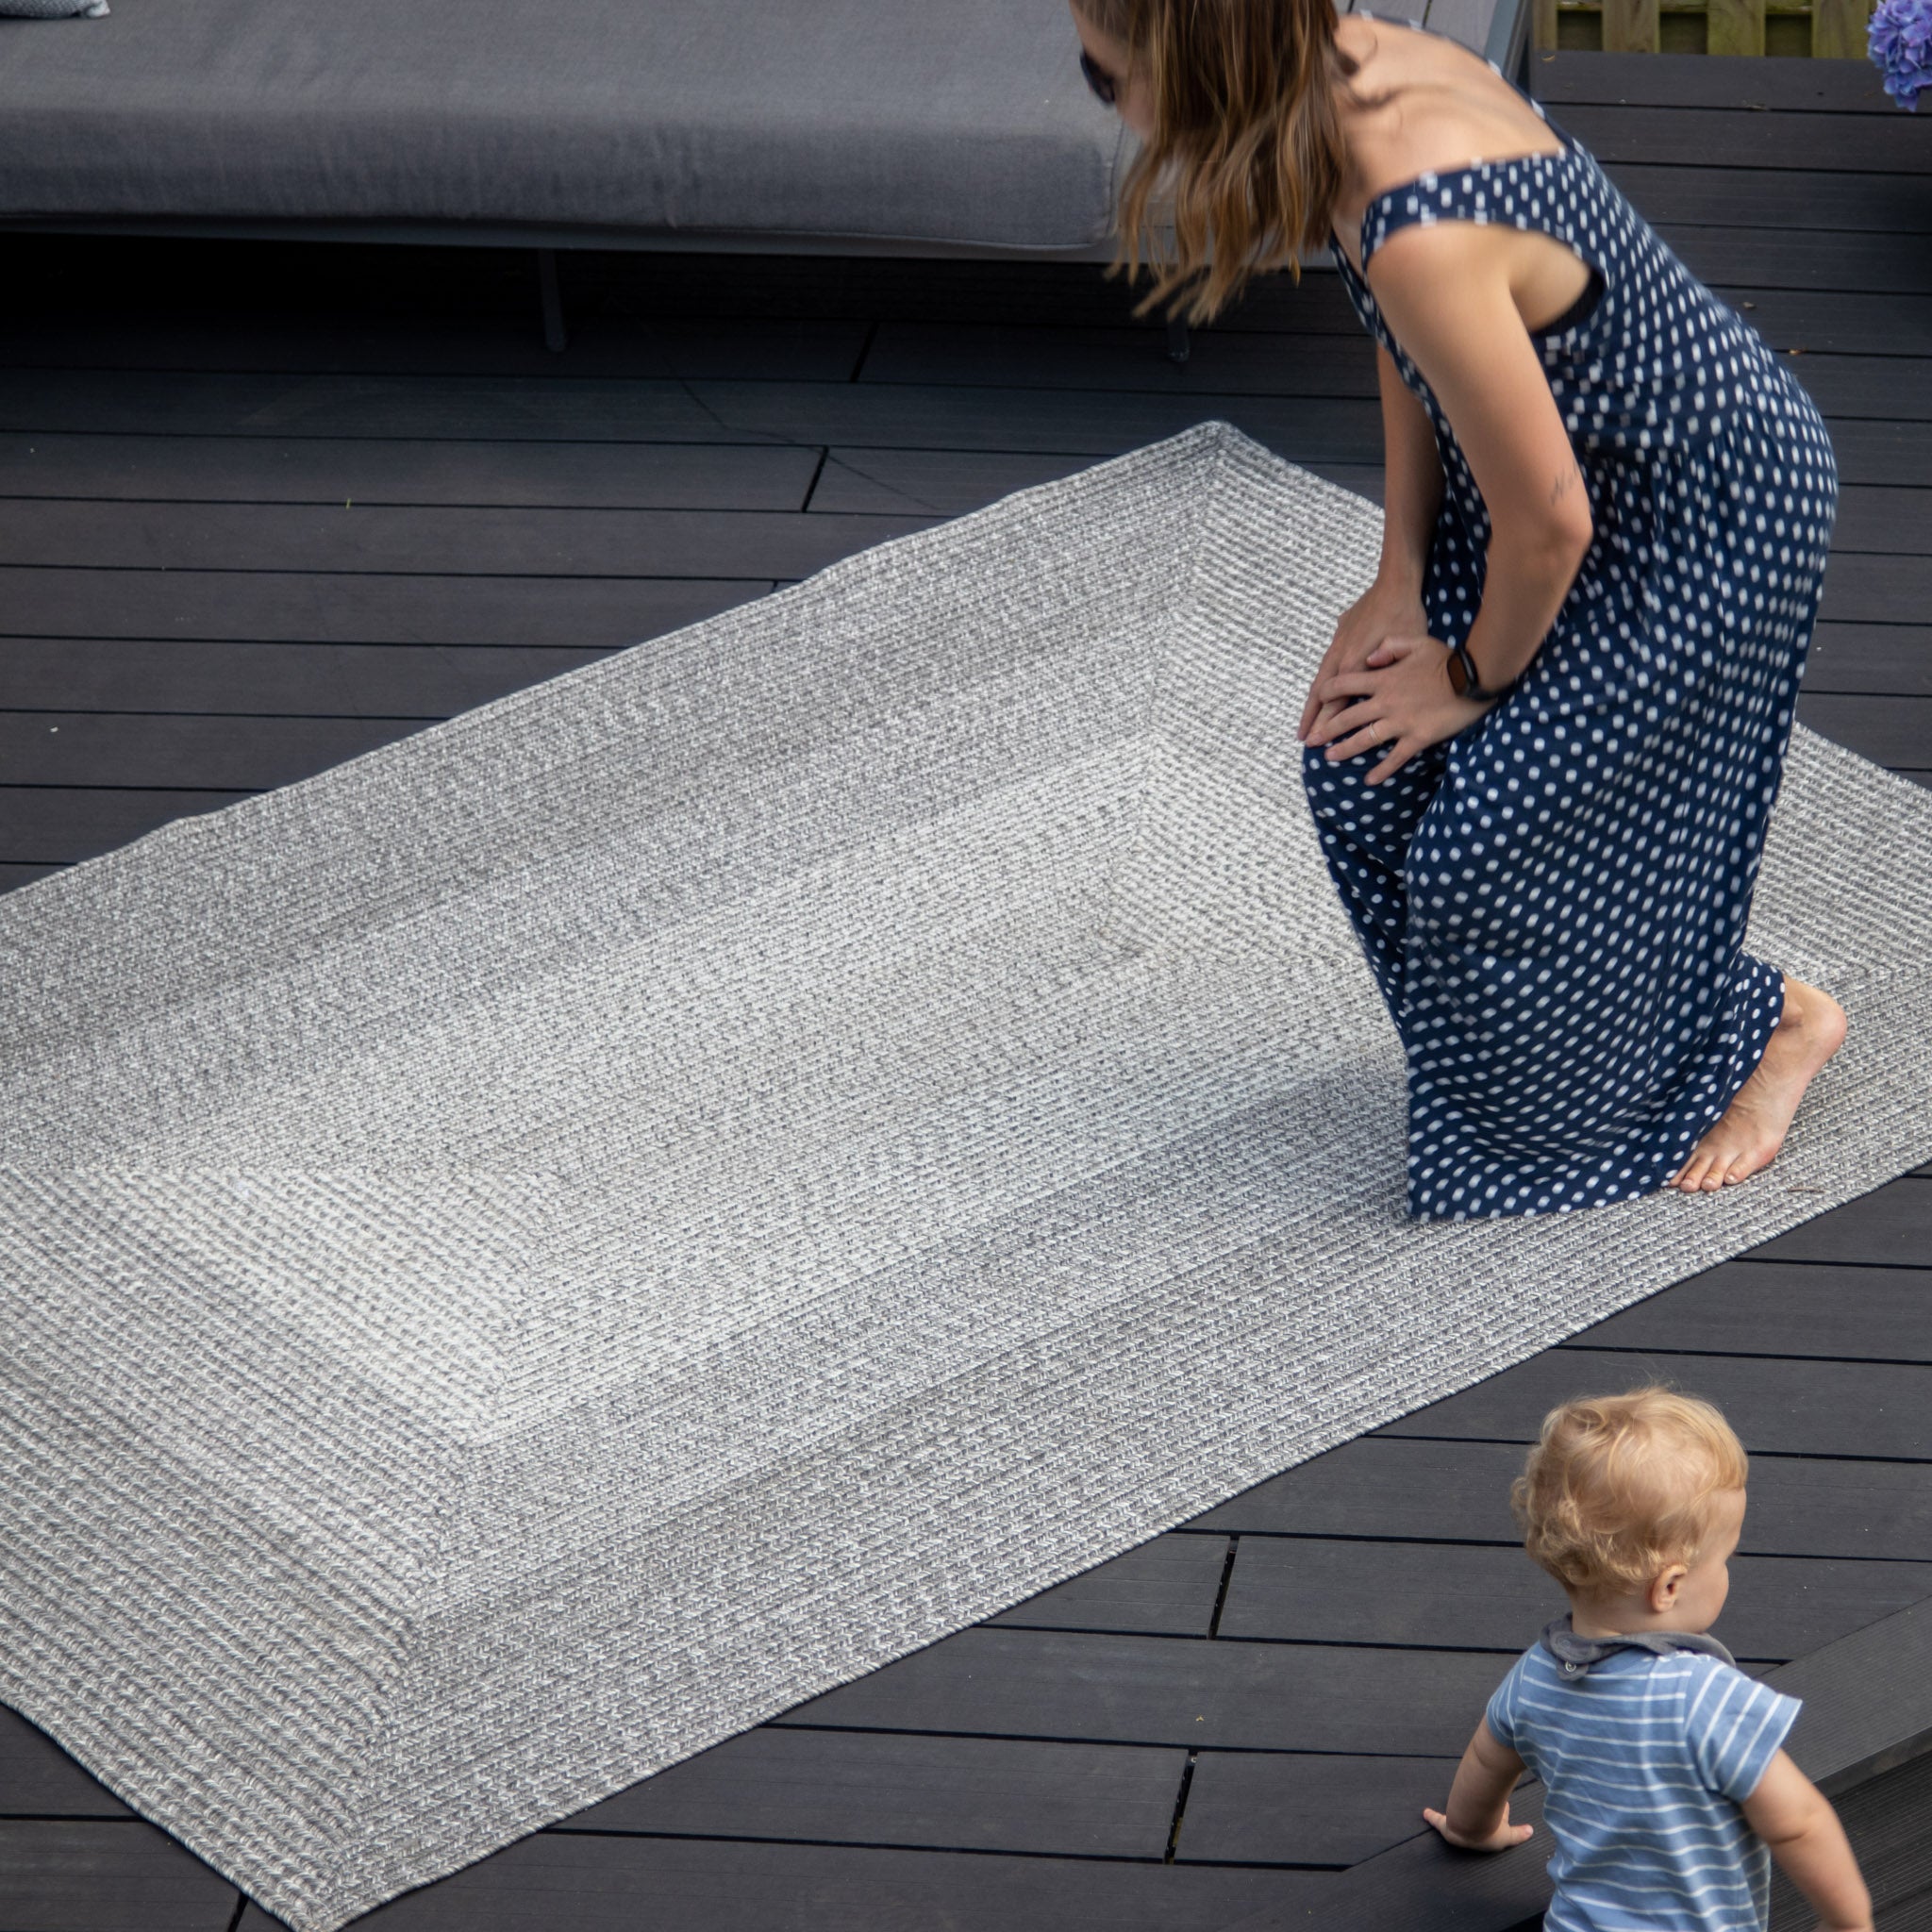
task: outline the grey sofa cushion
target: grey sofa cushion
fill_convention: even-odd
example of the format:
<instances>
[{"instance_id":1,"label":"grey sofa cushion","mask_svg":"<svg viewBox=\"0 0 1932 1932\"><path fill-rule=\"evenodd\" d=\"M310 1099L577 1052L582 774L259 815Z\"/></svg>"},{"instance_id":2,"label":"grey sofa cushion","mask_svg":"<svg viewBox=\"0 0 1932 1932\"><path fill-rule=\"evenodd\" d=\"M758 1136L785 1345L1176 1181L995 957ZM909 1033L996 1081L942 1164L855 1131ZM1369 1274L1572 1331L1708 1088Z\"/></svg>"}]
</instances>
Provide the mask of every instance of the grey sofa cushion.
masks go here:
<instances>
[{"instance_id":1,"label":"grey sofa cushion","mask_svg":"<svg viewBox=\"0 0 1932 1932\"><path fill-rule=\"evenodd\" d=\"M1114 174L1129 137L1083 87L1065 0L139 0L84 35L0 30L0 215L464 221L886 238L1043 248L1092 245L1108 235Z\"/></svg>"}]
</instances>

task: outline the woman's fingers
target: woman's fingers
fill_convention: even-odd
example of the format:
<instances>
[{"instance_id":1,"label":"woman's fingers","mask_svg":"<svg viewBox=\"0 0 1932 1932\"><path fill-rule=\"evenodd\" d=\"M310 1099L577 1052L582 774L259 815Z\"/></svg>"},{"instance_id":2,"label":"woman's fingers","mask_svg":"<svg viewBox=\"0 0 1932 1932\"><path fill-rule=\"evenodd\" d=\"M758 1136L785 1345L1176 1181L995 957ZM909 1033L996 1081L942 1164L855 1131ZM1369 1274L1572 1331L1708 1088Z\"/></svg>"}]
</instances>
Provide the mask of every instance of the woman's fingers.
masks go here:
<instances>
[{"instance_id":1,"label":"woman's fingers","mask_svg":"<svg viewBox=\"0 0 1932 1932\"><path fill-rule=\"evenodd\" d=\"M1374 767L1366 775L1364 784L1374 785L1392 775L1409 761L1420 747L1398 741L1391 749L1391 755Z\"/></svg>"}]
</instances>

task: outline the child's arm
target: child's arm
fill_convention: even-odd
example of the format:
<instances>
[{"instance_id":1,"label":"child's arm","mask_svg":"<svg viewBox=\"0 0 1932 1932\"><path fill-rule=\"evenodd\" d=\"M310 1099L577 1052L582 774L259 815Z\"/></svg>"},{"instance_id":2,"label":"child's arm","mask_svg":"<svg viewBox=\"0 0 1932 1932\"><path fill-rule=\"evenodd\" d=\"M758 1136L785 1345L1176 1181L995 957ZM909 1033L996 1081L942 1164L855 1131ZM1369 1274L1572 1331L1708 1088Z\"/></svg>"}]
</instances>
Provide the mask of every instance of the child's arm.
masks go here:
<instances>
[{"instance_id":1,"label":"child's arm","mask_svg":"<svg viewBox=\"0 0 1932 1932\"><path fill-rule=\"evenodd\" d=\"M1742 1807L1746 1822L1770 1847L1774 1857L1816 1910L1828 1932L1873 1932L1873 1905L1836 1810L1783 1749L1778 1750Z\"/></svg>"},{"instance_id":2,"label":"child's arm","mask_svg":"<svg viewBox=\"0 0 1932 1932\"><path fill-rule=\"evenodd\" d=\"M1508 1796L1525 1767L1522 1757L1493 1737L1486 1719L1478 1724L1457 1767L1445 1812L1424 1807L1423 1816L1448 1842L1470 1850L1497 1851L1528 1840L1533 1834L1533 1825L1508 1823Z\"/></svg>"}]
</instances>

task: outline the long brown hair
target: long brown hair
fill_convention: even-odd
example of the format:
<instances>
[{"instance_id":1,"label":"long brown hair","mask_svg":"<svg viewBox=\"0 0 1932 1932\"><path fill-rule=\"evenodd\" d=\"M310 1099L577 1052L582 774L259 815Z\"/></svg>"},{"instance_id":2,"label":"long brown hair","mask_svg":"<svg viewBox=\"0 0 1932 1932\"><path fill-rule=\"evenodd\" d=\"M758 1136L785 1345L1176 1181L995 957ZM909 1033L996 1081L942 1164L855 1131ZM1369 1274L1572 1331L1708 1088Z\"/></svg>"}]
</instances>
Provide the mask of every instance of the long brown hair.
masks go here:
<instances>
[{"instance_id":1,"label":"long brown hair","mask_svg":"<svg viewBox=\"0 0 1932 1932\"><path fill-rule=\"evenodd\" d=\"M1345 182L1346 150L1335 100L1340 92L1362 107L1381 106L1391 95L1364 101L1352 87L1360 64L1337 45L1335 0L1074 0L1091 25L1126 45L1131 68L1148 73L1154 103L1154 131L1124 177L1117 214L1122 246L1106 275L1137 280L1143 236L1155 284L1132 311L1139 317L1189 282L1198 282L1191 301L1177 294L1167 309L1197 325L1209 321L1242 291L1252 275L1287 263L1298 282L1298 252L1327 246L1335 203ZM1172 213L1173 255L1157 250L1150 207L1156 200Z\"/></svg>"}]
</instances>

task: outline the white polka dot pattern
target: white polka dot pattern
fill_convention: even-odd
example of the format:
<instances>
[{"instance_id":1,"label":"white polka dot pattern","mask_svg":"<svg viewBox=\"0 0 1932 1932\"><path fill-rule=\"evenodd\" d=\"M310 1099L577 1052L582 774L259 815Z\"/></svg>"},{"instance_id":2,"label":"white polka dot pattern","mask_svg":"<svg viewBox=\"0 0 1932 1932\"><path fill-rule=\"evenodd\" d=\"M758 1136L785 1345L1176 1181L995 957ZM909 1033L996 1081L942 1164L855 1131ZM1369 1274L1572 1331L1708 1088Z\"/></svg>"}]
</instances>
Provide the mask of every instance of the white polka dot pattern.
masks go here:
<instances>
[{"instance_id":1,"label":"white polka dot pattern","mask_svg":"<svg viewBox=\"0 0 1932 1932\"><path fill-rule=\"evenodd\" d=\"M1835 457L1818 408L1745 320L1692 275L1569 133L1562 150L1424 175L1372 200L1360 224L1361 262L1407 223L1501 221L1556 235L1599 273L1598 299L1579 321L1533 333L1589 492L1595 533L1565 601L1520 685L1476 724L1373 788L1362 782L1381 754L1331 761L1308 746L1304 775L1327 862L1402 1037L1408 1060L1410 1214L1435 1220L1584 1208L1657 1191L1755 1069L1782 1008L1782 974L1741 948L1819 600L1839 489ZM1480 603L1490 526L1483 499L1443 409L1340 247L1335 258L1353 305L1430 414L1447 483L1423 586L1431 634L1452 644L1466 638Z\"/></svg>"}]
</instances>

